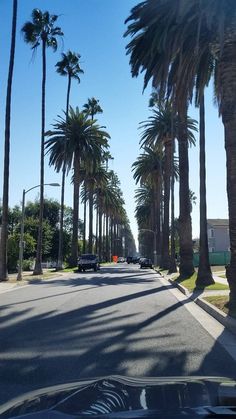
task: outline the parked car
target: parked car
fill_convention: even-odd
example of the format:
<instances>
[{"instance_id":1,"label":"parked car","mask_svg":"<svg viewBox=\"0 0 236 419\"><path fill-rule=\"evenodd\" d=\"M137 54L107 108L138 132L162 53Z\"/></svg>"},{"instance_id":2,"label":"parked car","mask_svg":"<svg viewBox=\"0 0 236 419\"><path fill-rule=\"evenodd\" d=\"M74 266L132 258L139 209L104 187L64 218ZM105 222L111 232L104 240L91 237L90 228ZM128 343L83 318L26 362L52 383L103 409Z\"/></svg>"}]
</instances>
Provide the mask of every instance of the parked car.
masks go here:
<instances>
[{"instance_id":1,"label":"parked car","mask_svg":"<svg viewBox=\"0 0 236 419\"><path fill-rule=\"evenodd\" d=\"M99 268L100 269L99 261L97 255L93 254L83 254L79 257L78 262L78 269L80 272L84 271L88 269L92 269L96 272Z\"/></svg>"},{"instance_id":2,"label":"parked car","mask_svg":"<svg viewBox=\"0 0 236 419\"><path fill-rule=\"evenodd\" d=\"M151 259L147 258L141 258L140 263L140 268L149 267L149 268L153 268L153 265Z\"/></svg>"},{"instance_id":3,"label":"parked car","mask_svg":"<svg viewBox=\"0 0 236 419\"><path fill-rule=\"evenodd\" d=\"M124 263L125 262L125 258L123 257L118 257L117 263Z\"/></svg>"},{"instance_id":4,"label":"parked car","mask_svg":"<svg viewBox=\"0 0 236 419\"><path fill-rule=\"evenodd\" d=\"M127 256L126 261L128 264L132 263L132 261L133 257L131 256Z\"/></svg>"}]
</instances>

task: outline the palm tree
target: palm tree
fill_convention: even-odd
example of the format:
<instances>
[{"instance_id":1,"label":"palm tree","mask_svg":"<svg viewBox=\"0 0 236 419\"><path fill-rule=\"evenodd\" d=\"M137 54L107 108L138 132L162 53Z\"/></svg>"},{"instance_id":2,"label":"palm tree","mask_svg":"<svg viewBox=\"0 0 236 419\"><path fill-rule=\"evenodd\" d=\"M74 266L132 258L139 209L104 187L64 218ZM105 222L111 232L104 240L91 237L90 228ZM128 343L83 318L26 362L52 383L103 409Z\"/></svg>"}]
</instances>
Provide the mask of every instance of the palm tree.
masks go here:
<instances>
[{"instance_id":1,"label":"palm tree","mask_svg":"<svg viewBox=\"0 0 236 419\"><path fill-rule=\"evenodd\" d=\"M199 257L199 265L196 283L197 286L206 286L214 283L214 281L211 270L209 259L208 239L207 232L207 219L206 196L206 181L205 158L205 114L204 95L202 95L200 101L200 139L199 143L200 163L200 224Z\"/></svg>"},{"instance_id":2,"label":"palm tree","mask_svg":"<svg viewBox=\"0 0 236 419\"><path fill-rule=\"evenodd\" d=\"M7 252L8 230L8 226L9 184L9 176L10 154L10 132L11 110L11 101L12 83L14 66L15 48L16 33L17 11L17 0L13 0L12 32L11 33L11 45L9 67L8 73L7 94L6 98L5 121L5 133L4 156L4 164L3 187L2 214L2 224L0 242L0 280L8 280L7 265Z\"/></svg>"},{"instance_id":3,"label":"palm tree","mask_svg":"<svg viewBox=\"0 0 236 419\"><path fill-rule=\"evenodd\" d=\"M180 212L180 275L183 277L189 277L194 271L193 262L192 235L190 209L188 204L189 182L188 146L187 137L187 110L190 93L190 83L187 83L186 77L175 79L172 74L179 75L180 64L184 68L181 52L182 40L179 35L180 29L181 14L185 13L185 3L180 5L181 1L172 1L166 0L157 2L152 0L147 0L132 9L130 17L125 22L134 21L129 24L126 35L131 35L133 38L127 46L127 53L131 53L130 63L133 76L138 76L140 70L145 70L144 81L144 88L146 87L150 79L152 79L153 86L158 89L160 97L170 96L171 92L173 97L179 117L178 137L179 161L179 174L180 186L179 190ZM188 22L190 32L192 22L190 16ZM185 28L186 38L188 32ZM177 81L180 83L176 86Z\"/></svg>"},{"instance_id":4,"label":"palm tree","mask_svg":"<svg viewBox=\"0 0 236 419\"><path fill-rule=\"evenodd\" d=\"M99 232L98 237L98 251L99 257L101 260L102 254L102 215L105 214L105 197L106 191L108 187L109 174L108 174L106 169L103 164L99 163L96 170L95 181L95 190L94 190L96 197L97 204L98 220L98 227L99 225L98 232Z\"/></svg>"},{"instance_id":5,"label":"palm tree","mask_svg":"<svg viewBox=\"0 0 236 419\"><path fill-rule=\"evenodd\" d=\"M88 200L89 204L89 238L88 247L90 252L92 252L93 227L93 182L91 183L90 181L89 190ZM91 117L92 120L94 120L94 116L99 113L103 113L103 111L99 104L99 100L93 97L90 99L88 99L88 102L84 104L83 108L86 115ZM84 209L84 215L86 211L86 200L84 203L85 208ZM87 188L87 184L86 182L86 186ZM93 168L90 169L93 170Z\"/></svg>"},{"instance_id":6,"label":"palm tree","mask_svg":"<svg viewBox=\"0 0 236 419\"><path fill-rule=\"evenodd\" d=\"M100 159L101 149L108 147L107 139L110 138L109 134L102 130L100 126L90 119L88 119L84 112L80 112L78 106L74 111L72 107L69 107L68 119L60 117L53 126L55 130L47 132L49 139L46 143L46 147L50 155L49 165L54 165L56 170L60 172L66 160L66 170L69 171L73 166L73 181L74 185L73 204L73 230L72 237L71 258L70 262L71 266L76 266L78 257L78 230L79 208L79 195L81 179L80 174L81 165L89 154Z\"/></svg>"},{"instance_id":7,"label":"palm tree","mask_svg":"<svg viewBox=\"0 0 236 419\"><path fill-rule=\"evenodd\" d=\"M153 187L149 183L145 183L139 188L135 192L135 203L136 201L135 216L137 221L139 232L139 245L141 249L141 254L145 255L150 253L150 258L153 250L153 246L150 250L150 243L152 243L152 238L150 238L147 230L153 230L152 219L153 192Z\"/></svg>"},{"instance_id":8,"label":"palm tree","mask_svg":"<svg viewBox=\"0 0 236 419\"><path fill-rule=\"evenodd\" d=\"M103 111L99 104L99 100L92 97L92 98L87 100L89 101L83 106L84 108L84 112L88 115L90 115L92 120L93 120L95 115L99 113L103 113Z\"/></svg>"},{"instance_id":9,"label":"palm tree","mask_svg":"<svg viewBox=\"0 0 236 419\"><path fill-rule=\"evenodd\" d=\"M152 145L163 144L164 148L163 180L164 188L164 216L162 242L162 254L161 267L168 270L170 261L169 250L169 213L170 191L170 184L172 169L172 163L174 147L173 141L179 129L179 122L175 115L173 115L174 110L170 102L166 101L165 103L161 102L159 104L159 108L152 110L152 114L147 121L142 122L142 126L143 130L141 138L141 143L144 145ZM195 139L192 131L196 130L195 121L188 117L187 118L186 125L187 129L186 134L190 143L194 143Z\"/></svg>"},{"instance_id":10,"label":"palm tree","mask_svg":"<svg viewBox=\"0 0 236 419\"><path fill-rule=\"evenodd\" d=\"M225 14L230 2L224 2L223 6L214 4L214 9L210 9L212 2L199 2L194 0L187 2L180 1L172 2L166 0L163 2L155 5L149 0L143 8L139 5L134 12L139 19L151 8L156 20L152 21L150 25L146 25L145 37L134 40L132 48L140 47L139 41L147 43L150 35L154 40L153 30L158 37L160 43L149 44L149 52L152 51L152 58L149 62L149 69L145 75L145 84L153 76L156 84L163 88L168 85L169 92L174 89L176 98L182 118L183 126L187 107L180 106L192 98L192 92L195 82L198 93L198 105L205 87L218 65L218 57L216 61L215 43L210 38L211 33L216 39L218 34L224 28L224 24L219 24L219 16L222 23L225 18ZM206 238L206 201L204 179L205 168L200 170L200 181L201 185L200 200L200 235L205 237L201 242L201 259L198 280L204 283L213 281L209 266L209 259ZM180 137L183 141L179 143L180 151L185 157L186 164L188 163L184 146L185 141L183 129ZM212 14L217 13L218 22L215 26L215 19L211 20L211 26L209 24L207 15L208 11ZM202 167L204 153L201 149L200 167ZM138 56L146 69L147 60L144 65L144 57ZM182 221L186 217L182 210ZM222 33L217 40L224 38ZM136 72L141 64L136 65ZM200 120L203 115L200 109ZM136 29L130 28L131 32L137 30ZM214 30L210 33L210 26ZM180 169L184 171L184 164ZM200 148L202 144L200 137Z\"/></svg>"},{"instance_id":11,"label":"palm tree","mask_svg":"<svg viewBox=\"0 0 236 419\"><path fill-rule=\"evenodd\" d=\"M170 114L171 122L171 139L172 145L171 168L170 195L171 203L171 230L170 228L171 236L170 252L169 267L169 273L177 272L176 259L175 242L174 219L175 219L174 214L175 205L174 204L174 193L175 181L177 178L175 171L175 159L174 155L175 151L176 124L176 114L175 107L172 103L171 110L171 116ZM161 104L159 96L157 91L154 89L149 100L149 107L154 107L158 108Z\"/></svg>"},{"instance_id":12,"label":"palm tree","mask_svg":"<svg viewBox=\"0 0 236 419\"><path fill-rule=\"evenodd\" d=\"M88 246L88 250L91 254L92 253L93 243L93 218L94 198L96 181L97 171L100 164L101 158L102 152L99 158L94 159L94 156L87 156L86 163L86 179L85 177L86 185L86 190L88 191L89 213L89 229Z\"/></svg>"},{"instance_id":13,"label":"palm tree","mask_svg":"<svg viewBox=\"0 0 236 419\"><path fill-rule=\"evenodd\" d=\"M152 217L152 228L154 232L153 242L154 240L154 247L157 252L158 258L160 258L161 250L160 218L161 201L162 187L162 172L164 161L164 157L163 152L161 147L157 147L153 146L149 147L144 145L144 153L139 156L137 160L133 163L132 168L134 172L134 178L137 184L139 182L142 184L148 183L151 185L153 192L153 204L151 209Z\"/></svg>"},{"instance_id":14,"label":"palm tree","mask_svg":"<svg viewBox=\"0 0 236 419\"><path fill-rule=\"evenodd\" d=\"M22 28L22 33L23 33L25 42L31 44L34 51L42 43L42 97L41 132L40 174L40 207L39 222L37 246L36 261L33 275L42 274L42 234L43 212L44 190L44 148L45 126L45 101L46 79L46 48L51 47L55 53L57 49L57 36L63 36L63 33L59 27L55 26L58 16L56 15L50 15L48 11L44 12L38 9L33 9L32 14L32 22L30 21L26 22Z\"/></svg>"},{"instance_id":15,"label":"palm tree","mask_svg":"<svg viewBox=\"0 0 236 419\"><path fill-rule=\"evenodd\" d=\"M73 52L69 50L66 54L62 52L62 59L56 65L57 71L60 75L68 77L67 96L66 103L66 120L68 116L69 107L69 103L71 84L72 79L77 80L78 83L80 83L80 79L79 74L83 74L83 70L81 69L79 64L80 56L78 53ZM60 223L59 234L59 244L58 253L57 270L61 270L63 263L63 229L64 207L64 203L65 181L66 169L64 164L62 171L61 199Z\"/></svg>"}]
</instances>

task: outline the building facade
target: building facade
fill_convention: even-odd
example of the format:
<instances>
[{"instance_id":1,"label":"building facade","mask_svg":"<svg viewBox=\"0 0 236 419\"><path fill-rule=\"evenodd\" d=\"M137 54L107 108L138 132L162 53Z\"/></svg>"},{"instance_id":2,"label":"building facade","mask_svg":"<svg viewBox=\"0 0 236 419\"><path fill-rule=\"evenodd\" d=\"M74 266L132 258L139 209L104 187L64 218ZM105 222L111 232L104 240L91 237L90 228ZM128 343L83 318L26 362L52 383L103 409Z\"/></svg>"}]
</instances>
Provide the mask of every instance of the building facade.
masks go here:
<instances>
[{"instance_id":1,"label":"building facade","mask_svg":"<svg viewBox=\"0 0 236 419\"><path fill-rule=\"evenodd\" d=\"M229 232L229 223L228 219L208 219L207 222L208 244L209 248L209 252L221 252L230 251Z\"/></svg>"}]
</instances>

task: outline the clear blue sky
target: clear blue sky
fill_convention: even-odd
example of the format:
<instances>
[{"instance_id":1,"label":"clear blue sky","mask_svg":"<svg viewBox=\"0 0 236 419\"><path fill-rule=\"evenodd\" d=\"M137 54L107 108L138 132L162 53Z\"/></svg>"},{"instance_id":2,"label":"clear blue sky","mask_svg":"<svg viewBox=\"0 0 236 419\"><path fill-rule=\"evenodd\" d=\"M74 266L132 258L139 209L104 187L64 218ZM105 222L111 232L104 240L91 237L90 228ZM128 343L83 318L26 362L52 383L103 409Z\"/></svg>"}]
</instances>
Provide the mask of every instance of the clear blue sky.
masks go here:
<instances>
[{"instance_id":1,"label":"clear blue sky","mask_svg":"<svg viewBox=\"0 0 236 419\"><path fill-rule=\"evenodd\" d=\"M46 129L50 128L55 119L65 108L67 80L55 73L55 63L61 59L61 53L70 49L81 54L81 66L84 71L80 84L73 82L71 94L71 105L82 107L90 96L99 99L104 112L98 119L101 125L105 125L111 136L110 150L115 160L109 166L118 173L126 204L126 208L134 236L137 237L137 228L134 216L134 196L135 184L132 177L131 166L139 153L139 137L138 124L149 116L148 101L151 89L149 88L142 95L143 78L131 79L129 60L125 53L125 46L128 40L123 38L125 28L124 21L133 6L137 4L135 0L20 0L18 6L17 38L13 88L11 137L10 192L10 206L20 204L23 188L27 189L39 183L40 122L41 88L41 55L39 50L33 58L29 45L24 43L20 30L25 21L30 19L32 9L36 7L44 11L59 15L58 22L64 33L64 39L55 54L48 48L47 54L46 119ZM228 218L225 188L225 155L223 137L223 127L213 103L210 91L207 96L206 110L207 118L206 126L207 146L207 184L208 218ZM0 147L1 159L0 182L0 198L2 195L2 178L5 104L7 74L8 70L12 7L12 0L0 0L0 22L1 26L0 49ZM190 187L198 197L199 182L198 147L190 149ZM61 182L61 176L55 173L53 169L48 167L46 157L45 166L45 182ZM193 235L198 237L198 213L199 199L193 211ZM44 193L48 196L60 200L60 188L47 187ZM69 176L67 180L65 202L72 207L72 189ZM27 199L34 200L37 196L37 190L29 193ZM196 119L199 113L192 107L189 114ZM176 186L176 198L179 191Z\"/></svg>"}]
</instances>

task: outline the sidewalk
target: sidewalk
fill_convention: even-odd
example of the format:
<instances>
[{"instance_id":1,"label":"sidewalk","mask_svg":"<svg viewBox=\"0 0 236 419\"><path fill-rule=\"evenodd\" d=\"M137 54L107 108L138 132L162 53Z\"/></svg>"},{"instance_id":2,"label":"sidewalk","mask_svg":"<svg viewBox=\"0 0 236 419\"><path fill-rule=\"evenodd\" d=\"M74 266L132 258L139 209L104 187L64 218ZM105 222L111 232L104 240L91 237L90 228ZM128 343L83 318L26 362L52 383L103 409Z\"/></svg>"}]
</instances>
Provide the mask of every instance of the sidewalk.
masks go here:
<instances>
[{"instance_id":1,"label":"sidewalk","mask_svg":"<svg viewBox=\"0 0 236 419\"><path fill-rule=\"evenodd\" d=\"M60 276L64 276L68 275L68 272L60 272L53 271L50 269L43 269L43 273L51 273L51 275L47 278L40 278L40 275L36 276L32 276L32 272L26 271L22 272L23 279L21 281L17 281L17 273L12 274L8 274L9 280L7 281L0 281L0 294L13 290L15 288L17 288L30 285L30 282L36 280L42 280L53 279L56 275L56 277ZM55 272L55 275L53 275L54 273Z\"/></svg>"},{"instance_id":2,"label":"sidewalk","mask_svg":"<svg viewBox=\"0 0 236 419\"><path fill-rule=\"evenodd\" d=\"M179 289L182 293L186 295L204 310L213 317L234 334L236 335L236 319L226 314L221 310L220 310L215 306L204 299L204 297L211 296L229 295L229 290L208 290L204 291L198 290L200 291L189 292L189 290L179 283L176 282L172 279L173 275L163 275L161 272L157 271L162 276L170 283L175 287ZM213 273L213 277L215 281L223 284L228 285L227 278L222 278L214 274Z\"/></svg>"}]
</instances>

